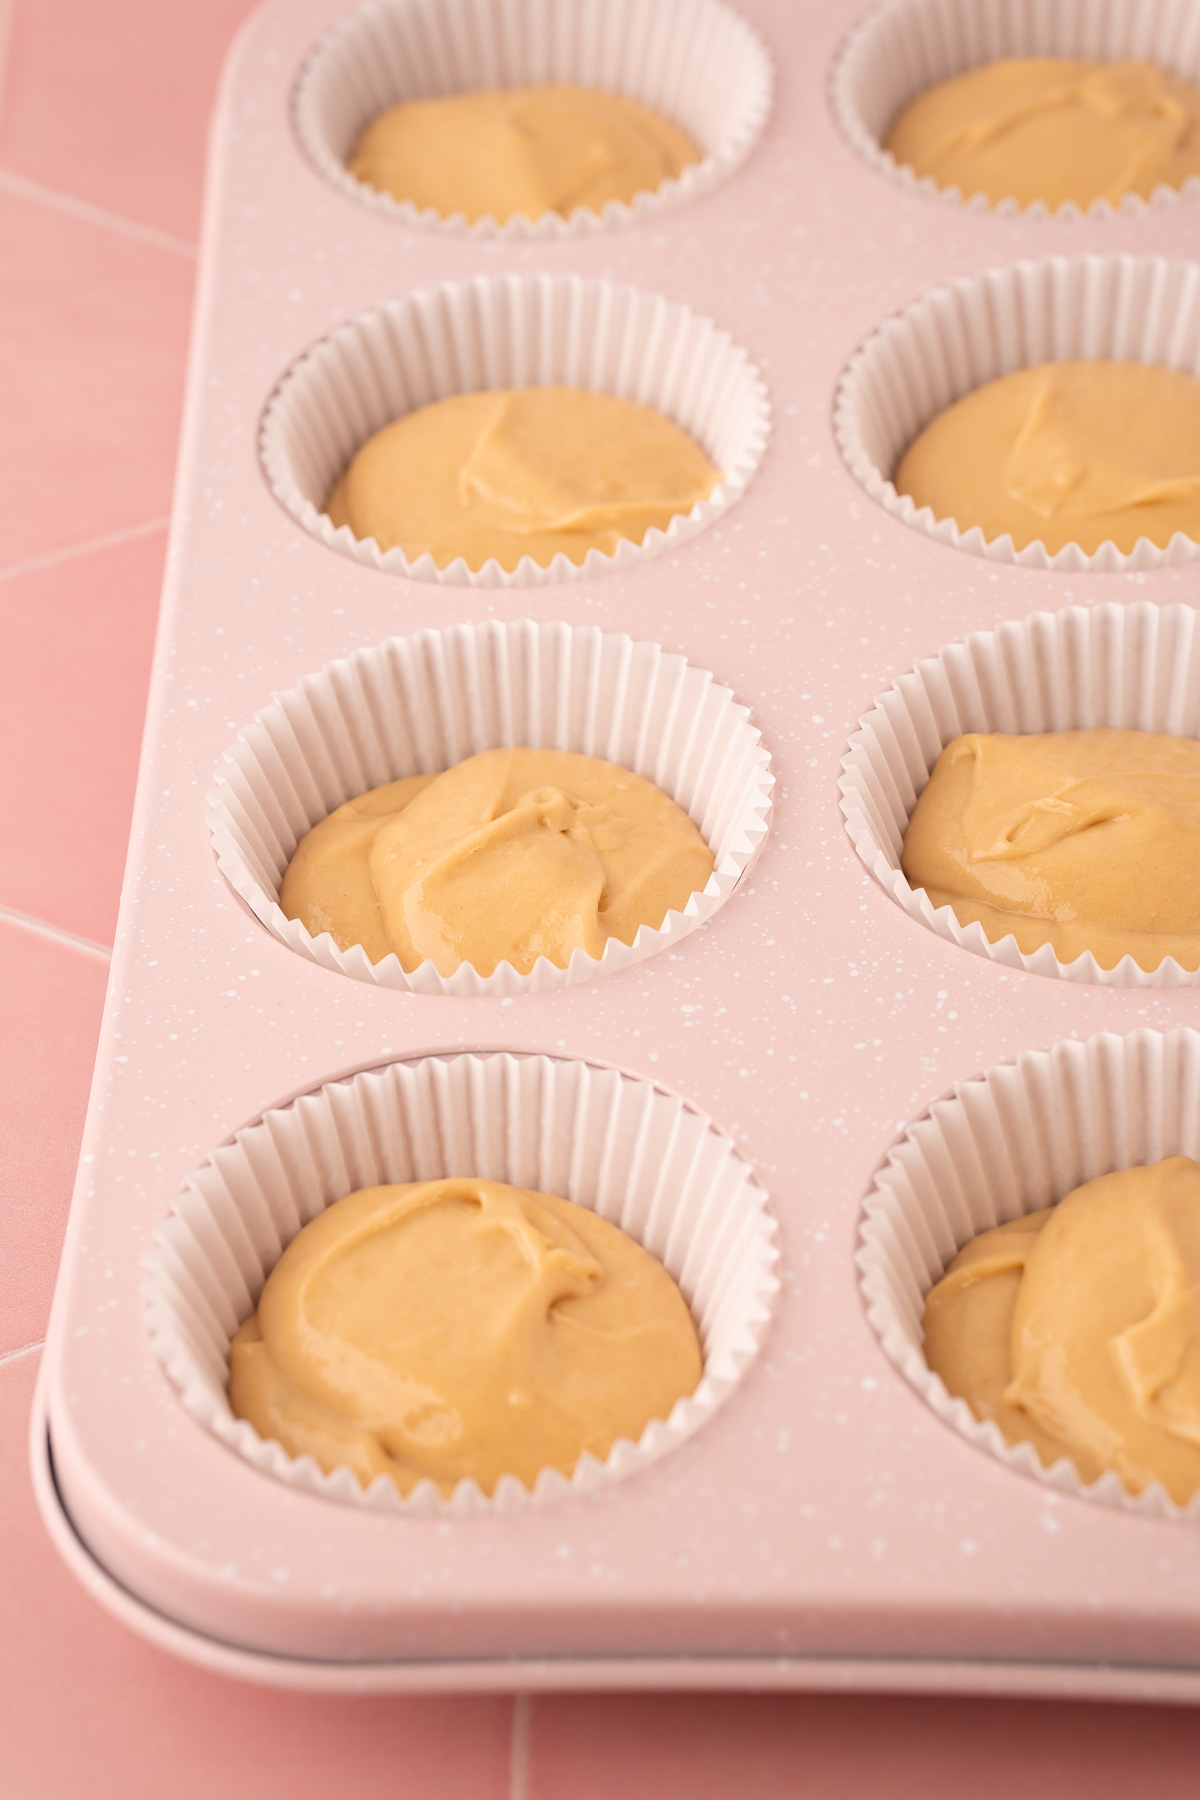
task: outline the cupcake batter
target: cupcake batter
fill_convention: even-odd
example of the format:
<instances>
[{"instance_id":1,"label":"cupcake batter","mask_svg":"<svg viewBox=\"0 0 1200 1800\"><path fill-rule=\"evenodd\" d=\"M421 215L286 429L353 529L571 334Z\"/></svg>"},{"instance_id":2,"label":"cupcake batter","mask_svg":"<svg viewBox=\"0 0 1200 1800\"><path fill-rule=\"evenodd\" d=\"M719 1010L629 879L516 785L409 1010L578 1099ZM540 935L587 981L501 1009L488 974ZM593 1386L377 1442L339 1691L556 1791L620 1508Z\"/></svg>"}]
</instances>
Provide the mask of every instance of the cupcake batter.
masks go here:
<instances>
[{"instance_id":1,"label":"cupcake batter","mask_svg":"<svg viewBox=\"0 0 1200 1800\"><path fill-rule=\"evenodd\" d=\"M1087 1483L1111 1468L1135 1494L1156 1480L1181 1504L1200 1487L1200 1165L1179 1155L1149 1166L1112 1173L1075 1189L1055 1207L982 1234L967 1245L927 1297L924 1325L926 1359L953 1395L964 1398L978 1418L994 1420L1010 1442L1029 1441L1045 1465L1067 1455Z\"/></svg>"},{"instance_id":2,"label":"cupcake batter","mask_svg":"<svg viewBox=\"0 0 1200 1800\"><path fill-rule=\"evenodd\" d=\"M893 478L897 491L965 529L979 525L989 540L1009 533L1017 550L1039 539L1051 555L1074 542L1090 555L1109 539L1127 554L1143 536L1163 548L1177 531L1200 540L1200 379L1150 363L1079 360L1025 368L975 389L934 418L904 454Z\"/></svg>"},{"instance_id":3,"label":"cupcake batter","mask_svg":"<svg viewBox=\"0 0 1200 1800\"><path fill-rule=\"evenodd\" d=\"M944 188L957 187L966 199L981 193L994 205L1009 197L1023 207L1041 201L1050 211L1069 201L1084 209L1101 198L1115 205L1128 193L1148 198L1159 185L1177 190L1190 175L1200 174L1200 89L1150 63L1031 58L1002 60L972 69L926 91L901 113L885 144L897 161Z\"/></svg>"},{"instance_id":4,"label":"cupcake batter","mask_svg":"<svg viewBox=\"0 0 1200 1800\"><path fill-rule=\"evenodd\" d=\"M335 526L347 525L358 539L374 537L383 551L399 545L411 561L428 551L439 568L461 558L475 571L492 558L509 571L525 556L546 567L559 552L578 565L593 547L612 555L623 538L640 545L651 526L665 530L675 514L686 514L722 477L699 446L679 427L654 408L590 390L550 386L460 394L402 416L363 444L330 495L327 511Z\"/></svg>"},{"instance_id":5,"label":"cupcake batter","mask_svg":"<svg viewBox=\"0 0 1200 1800\"><path fill-rule=\"evenodd\" d=\"M579 207L599 212L611 200L629 204L638 192L653 191L702 158L702 152L687 134L654 110L617 94L565 84L546 85L453 94L402 103L381 114L367 127L348 161L349 172L368 185L446 217L460 213L471 223L488 215L500 223L520 214L533 221L548 212L568 216Z\"/></svg>"},{"instance_id":6,"label":"cupcake batter","mask_svg":"<svg viewBox=\"0 0 1200 1800\"><path fill-rule=\"evenodd\" d=\"M1049 943L1062 963L1090 950L1102 968L1113 968L1125 953L1147 971L1171 955L1186 969L1200 969L1200 744L1193 739L1127 730L1082 730L1040 735L968 734L945 748L914 810L904 842L902 868L912 886L925 888L935 906L949 905L962 925L977 921L993 943L1011 934L1025 954Z\"/></svg>"},{"instance_id":7,"label":"cupcake batter","mask_svg":"<svg viewBox=\"0 0 1200 1800\"><path fill-rule=\"evenodd\" d=\"M618 1437L636 1441L651 1419L665 1419L677 1400L693 1392L703 1372L700 1345L687 1305L665 1267L618 1227L561 1198L489 1181L454 1179L368 1188L342 1198L305 1227L285 1250L263 1288L257 1311L238 1330L231 1347L230 1398L234 1413L295 1456L311 1454L325 1471L348 1465L364 1486L383 1473L405 1494L424 1477L449 1494L457 1482L473 1478L487 1494L506 1473L530 1486L544 1467L569 1475L584 1452L603 1460Z\"/></svg>"},{"instance_id":8,"label":"cupcake batter","mask_svg":"<svg viewBox=\"0 0 1200 1800\"><path fill-rule=\"evenodd\" d=\"M631 945L641 925L660 928L668 909L682 910L691 894L705 887L715 860L694 823L661 789L627 769L574 752L518 748L487 750L442 773L387 784L338 808L300 841L281 885L280 904L287 917L301 920L314 936L328 930L342 950L360 943L373 963L394 952L409 973L427 959L446 977L466 961L486 977L504 960L528 974L539 955L564 968L577 948L599 959L610 936Z\"/></svg>"}]
</instances>

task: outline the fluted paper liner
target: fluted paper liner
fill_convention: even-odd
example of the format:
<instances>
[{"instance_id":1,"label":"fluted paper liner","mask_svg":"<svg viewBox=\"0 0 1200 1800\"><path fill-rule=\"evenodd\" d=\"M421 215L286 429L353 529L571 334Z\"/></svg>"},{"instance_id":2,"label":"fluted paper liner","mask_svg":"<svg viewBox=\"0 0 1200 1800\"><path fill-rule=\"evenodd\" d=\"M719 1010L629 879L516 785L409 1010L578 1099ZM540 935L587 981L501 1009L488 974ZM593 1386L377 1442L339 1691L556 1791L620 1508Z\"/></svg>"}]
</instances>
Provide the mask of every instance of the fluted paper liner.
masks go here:
<instances>
[{"instance_id":1,"label":"fluted paper liner","mask_svg":"<svg viewBox=\"0 0 1200 1800\"><path fill-rule=\"evenodd\" d=\"M1017 263L962 280L919 299L872 334L852 359L840 382L835 409L835 434L848 466L869 494L896 518L934 540L995 561L1068 572L1145 570L1191 562L1200 552L1196 540L1177 532L1163 548L1142 537L1129 554L1119 551L1110 539L1089 555L1072 543L1051 556L1039 538L1018 551L1008 533L988 540L980 526L941 518L897 491L892 478L903 452L935 416L972 390L1018 369L1072 359L1125 360L1154 364L1191 375L1200 374L1200 265L1122 255L1061 258Z\"/></svg>"},{"instance_id":2,"label":"fluted paper liner","mask_svg":"<svg viewBox=\"0 0 1200 1800\"><path fill-rule=\"evenodd\" d=\"M1022 209L1011 196L993 206L985 194L964 195L958 187L940 188L932 177L920 177L882 146L898 114L923 91L970 69L1005 58L1038 57L1107 61L1145 60L1193 83L1200 82L1200 33L1194 8L1177 0L1110 0L1096 4L1062 4L1047 0L889 0L864 18L846 41L835 67L830 94L836 118L852 146L871 166L912 193L982 212L1063 221L1133 216L1200 195L1200 179L1190 176L1179 190L1160 184L1147 200L1131 193L1116 207L1101 197L1083 209L1071 201L1052 211L1040 200Z\"/></svg>"},{"instance_id":3,"label":"fluted paper liner","mask_svg":"<svg viewBox=\"0 0 1200 1800\"><path fill-rule=\"evenodd\" d=\"M594 577L673 548L712 522L740 498L761 458L770 426L764 385L744 351L711 322L681 305L634 288L570 275L509 274L419 290L348 322L308 351L283 379L265 410L261 439L262 461L273 492L299 523L326 545L373 568L450 585L518 586ZM656 408L690 434L722 474L711 494L671 520L665 530L651 526L640 545L623 538L611 556L593 547L580 565L560 553L546 566L525 555L511 572L492 559L473 572L462 557L440 568L428 551L411 561L399 546L382 552L375 538L357 539L348 526L336 528L324 510L333 486L366 439L410 411L459 393L558 384L606 393Z\"/></svg>"},{"instance_id":4,"label":"fluted paper liner","mask_svg":"<svg viewBox=\"0 0 1200 1800\"><path fill-rule=\"evenodd\" d=\"M647 219L709 191L741 165L760 135L772 103L772 60L758 35L736 11L719 0L384 0L348 15L317 45L298 79L294 102L295 131L319 172L347 197L404 223L480 239L558 238ZM568 217L548 212L534 221L520 214L501 226L491 215L470 224L462 213L446 216L377 190L351 175L345 163L367 123L395 104L449 93L559 82L606 90L647 105L689 132L703 158L654 190L639 192L629 204L612 200L599 212L579 207Z\"/></svg>"},{"instance_id":5,"label":"fluted paper liner","mask_svg":"<svg viewBox=\"0 0 1200 1800\"><path fill-rule=\"evenodd\" d=\"M511 1510L581 1493L643 1468L693 1435L727 1397L757 1352L777 1293L775 1227L764 1195L730 1141L684 1102L643 1080L581 1062L500 1053L426 1058L395 1063L325 1086L265 1115L218 1150L190 1180L156 1239L145 1290L152 1343L189 1412L256 1468L304 1491L381 1513L458 1515ZM426 1478L404 1499L386 1476L364 1490L348 1467L325 1474L310 1456L295 1458L233 1415L227 1395L229 1345L235 1329L255 1308L266 1276L302 1226L343 1195L369 1185L453 1177L496 1180L565 1197L617 1225L660 1259L682 1289L701 1338L704 1374L694 1394L678 1401L666 1420L651 1422L636 1443L620 1439L603 1462L586 1453L570 1476L545 1468L529 1490L515 1477L503 1477L490 1498L472 1481L461 1481L448 1499Z\"/></svg>"},{"instance_id":6,"label":"fluted paper liner","mask_svg":"<svg viewBox=\"0 0 1200 1800\"><path fill-rule=\"evenodd\" d=\"M981 1422L928 1367L922 1350L924 1298L965 1243L985 1230L1054 1204L1077 1186L1107 1173L1181 1154L1200 1160L1200 1033L1182 1027L1165 1035L1148 1030L1057 1043L1047 1052L1031 1052L962 1084L909 1128L889 1154L864 1204L856 1258L867 1315L889 1357L940 1419L1006 1466L1062 1492L1154 1518L1200 1519L1200 1495L1180 1508L1157 1482L1135 1497L1112 1472L1087 1485L1066 1457L1045 1469L1029 1444L1011 1445L993 1422Z\"/></svg>"},{"instance_id":7,"label":"fluted paper liner","mask_svg":"<svg viewBox=\"0 0 1200 1800\"><path fill-rule=\"evenodd\" d=\"M209 825L220 868L235 890L276 938L322 966L377 985L437 994L499 995L549 991L625 968L678 941L715 913L750 866L766 837L774 778L758 731L729 691L680 656L593 627L490 621L393 639L329 665L261 711L229 752L210 799ZM315 938L278 905L281 879L301 837L336 807L375 786L412 774L442 770L480 751L514 745L577 751L625 766L659 786L692 818L716 858L712 875L681 911L669 911L658 930L643 925L631 946L610 938L599 960L577 949L565 969L541 957L525 976L506 961L485 978L468 963L444 978L428 960L407 974L394 954L372 965L360 945L342 952L327 932Z\"/></svg>"},{"instance_id":8,"label":"fluted paper liner","mask_svg":"<svg viewBox=\"0 0 1200 1800\"><path fill-rule=\"evenodd\" d=\"M1101 728L1133 729L1200 738L1200 615L1191 607L1141 603L1067 607L1054 614L1037 613L945 648L896 681L861 720L842 763L841 806L854 847L867 868L906 913L944 939L1006 966L1075 981L1122 987L1175 987L1200 985L1200 972L1185 970L1171 957L1149 972L1127 955L1111 969L1102 968L1089 951L1070 963L1059 962L1050 944L1024 954L1011 935L992 943L978 923L962 926L950 906L935 907L924 889L911 887L899 864L911 814L943 748L956 737L970 732L1038 733Z\"/></svg>"}]
</instances>

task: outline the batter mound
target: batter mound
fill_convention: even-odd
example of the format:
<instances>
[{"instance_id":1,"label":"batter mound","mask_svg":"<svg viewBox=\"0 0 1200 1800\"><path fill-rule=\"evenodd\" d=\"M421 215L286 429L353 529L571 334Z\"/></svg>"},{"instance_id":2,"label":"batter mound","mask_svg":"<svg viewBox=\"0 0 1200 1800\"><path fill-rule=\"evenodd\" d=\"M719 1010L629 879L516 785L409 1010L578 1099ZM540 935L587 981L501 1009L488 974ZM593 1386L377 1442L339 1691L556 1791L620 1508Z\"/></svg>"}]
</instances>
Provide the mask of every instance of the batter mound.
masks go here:
<instances>
[{"instance_id":1,"label":"batter mound","mask_svg":"<svg viewBox=\"0 0 1200 1800\"><path fill-rule=\"evenodd\" d=\"M411 561L428 552L440 569L462 557L473 571L493 558L509 572L527 555L544 568L560 553L580 565L593 547L611 556L624 538L640 545L651 526L665 531L674 515L688 513L722 478L694 439L656 409L610 395L560 386L461 394L406 414L371 437L359 450L329 496L326 510L335 526L348 526L358 539L374 538L383 551L399 545Z\"/></svg>"},{"instance_id":2,"label":"batter mound","mask_svg":"<svg viewBox=\"0 0 1200 1800\"><path fill-rule=\"evenodd\" d=\"M924 1324L925 1358L952 1394L964 1398L979 1419L994 1420L1010 1442L1030 1441L1044 1465L1068 1456L1086 1483L1113 1469L1134 1494L1158 1480L1181 1505L1200 1487L1200 1165L1178 1155L1161 1162L1113 1173L1078 1187L1054 1207L983 1233L965 1247L927 1297Z\"/></svg>"},{"instance_id":3,"label":"batter mound","mask_svg":"<svg viewBox=\"0 0 1200 1800\"><path fill-rule=\"evenodd\" d=\"M1148 199L1159 185L1178 190L1189 176L1200 173L1200 88L1144 61L1105 62L1034 58L1003 60L972 69L928 90L901 112L884 146L920 177L931 177L941 189L957 187L966 199L981 193L993 204L1011 198L1023 207L1039 201L1052 211L1070 201L1083 210L1101 198L1116 206L1129 193Z\"/></svg>"},{"instance_id":4,"label":"batter mound","mask_svg":"<svg viewBox=\"0 0 1200 1800\"><path fill-rule=\"evenodd\" d=\"M703 157L692 138L656 111L617 94L565 83L446 95L401 103L380 115L364 131L347 163L351 173L366 184L446 217L462 215L471 223L489 215L500 224L519 214L533 221L549 212L567 216L580 207L599 212L612 200L629 204L638 192L653 191Z\"/></svg>"},{"instance_id":5,"label":"batter mound","mask_svg":"<svg viewBox=\"0 0 1200 1800\"><path fill-rule=\"evenodd\" d=\"M1142 537L1165 549L1177 532L1200 541L1200 379L1150 363L1077 360L1022 369L979 387L935 417L905 452L894 475L895 488L942 519L953 518L962 530L978 525L989 540L1010 534L1016 550L1039 539L1051 555L1072 543L1091 555L1109 540L1128 554Z\"/></svg>"},{"instance_id":6,"label":"batter mound","mask_svg":"<svg viewBox=\"0 0 1200 1800\"><path fill-rule=\"evenodd\" d=\"M1048 943L1064 964L1090 950L1102 968L1113 968L1126 953L1145 970L1155 970L1167 955L1192 971L1200 966L1200 744L1192 739L1128 730L1083 730L1041 735L970 734L954 740L942 753L913 811L903 846L902 867L910 883L927 891L935 906L949 905L962 925L978 922L993 943L1011 934L1026 955Z\"/></svg>"},{"instance_id":7,"label":"batter mound","mask_svg":"<svg viewBox=\"0 0 1200 1800\"><path fill-rule=\"evenodd\" d=\"M376 789L338 808L300 840L281 885L280 904L287 917L301 920L315 937L328 930L342 950L359 943L374 964L394 952L408 973L428 959L446 977L465 962L487 977L503 961L528 974L539 955L564 968L577 948L598 959L610 937L631 945L642 924L658 929L669 909L682 910L713 872L714 856L688 815L654 784L622 767L573 752L516 748L485 751L436 776L417 776Z\"/></svg>"},{"instance_id":8,"label":"batter mound","mask_svg":"<svg viewBox=\"0 0 1200 1800\"><path fill-rule=\"evenodd\" d=\"M448 1495L459 1481L473 1478L488 1495L505 1473L531 1486L544 1467L570 1474L585 1451L602 1460L619 1437L636 1442L650 1420L663 1418L702 1378L702 1351L688 1307L665 1267L625 1233L589 1210L560 1198L490 1181L451 1179L368 1188L343 1197L301 1230L268 1276L256 1312L238 1330L231 1347L230 1397L233 1411L294 1456L311 1455L325 1471L348 1465L364 1486L383 1473L404 1493L426 1477Z\"/></svg>"}]
</instances>

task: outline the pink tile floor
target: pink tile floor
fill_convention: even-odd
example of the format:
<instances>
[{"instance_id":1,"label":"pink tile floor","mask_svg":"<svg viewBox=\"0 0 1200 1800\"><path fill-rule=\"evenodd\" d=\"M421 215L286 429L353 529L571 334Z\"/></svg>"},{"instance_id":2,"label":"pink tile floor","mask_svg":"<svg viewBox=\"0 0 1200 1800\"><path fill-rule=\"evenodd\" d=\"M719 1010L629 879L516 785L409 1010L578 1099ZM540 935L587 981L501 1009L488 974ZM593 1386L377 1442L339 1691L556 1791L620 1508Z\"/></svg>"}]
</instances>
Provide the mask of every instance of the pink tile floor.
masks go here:
<instances>
[{"instance_id":1,"label":"pink tile floor","mask_svg":"<svg viewBox=\"0 0 1200 1800\"><path fill-rule=\"evenodd\" d=\"M1200 1716L1187 1710L897 1698L708 1696L316 1700L237 1686L176 1663L125 1632L78 1590L51 1550L32 1506L25 1449L28 1410L71 1185L121 881L170 498L199 215L205 126L222 58L249 0L0 0L0 771L5 835L0 870L0 1626L0 1792L17 1800L266 1797L440 1796L442 1800L601 1800L601 1796L833 1800L1054 1793L1058 1800L1102 1800L1149 1791L1170 1800L1200 1792Z\"/></svg>"}]
</instances>

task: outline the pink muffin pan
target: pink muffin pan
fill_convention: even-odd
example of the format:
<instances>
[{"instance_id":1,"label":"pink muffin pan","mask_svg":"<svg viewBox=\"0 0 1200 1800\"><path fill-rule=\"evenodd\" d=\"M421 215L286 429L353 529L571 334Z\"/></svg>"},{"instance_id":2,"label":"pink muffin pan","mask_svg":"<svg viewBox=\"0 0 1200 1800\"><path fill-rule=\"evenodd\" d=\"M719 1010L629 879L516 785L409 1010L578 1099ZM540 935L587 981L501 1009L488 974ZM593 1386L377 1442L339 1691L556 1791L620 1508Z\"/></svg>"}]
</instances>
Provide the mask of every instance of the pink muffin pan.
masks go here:
<instances>
[{"instance_id":1,"label":"pink muffin pan","mask_svg":"<svg viewBox=\"0 0 1200 1800\"><path fill-rule=\"evenodd\" d=\"M986 371L1109 346L1195 370L1200 211L1195 201L1055 220L934 199L867 152L877 96L846 97L871 60L838 64L864 9L852 0L708 0L678 0L455 0L453 38L494 81L586 76L688 106L707 161L664 202L571 221L562 231L470 231L374 204L329 173L327 147L385 87L432 92L460 66L421 21L434 0L392 0L353 19L332 0L272 0L251 19L227 67L213 133L204 252L171 546L128 869L90 1109L32 1433L34 1481L50 1532L83 1583L133 1628L196 1662L251 1680L331 1691L607 1686L847 1687L1200 1699L1200 1546L1194 1513L1008 1456L930 1378L919 1353L920 1298L978 1218L1013 1217L1090 1173L1196 1144L1200 1007L1193 981L1152 985L987 951L914 898L896 870L897 833L954 720L1149 720L1197 731L1200 574L1185 543L1165 557L1018 560L904 512L884 467L897 434ZM297 1223L353 1185L410 1170L540 1179L627 1223L676 1271L705 1335L705 1389L638 1445L531 1491L365 1496L258 1441L223 1412L222 1345ZM524 982L380 978L282 921L274 884L296 833L353 787L491 743L605 745L677 793L719 850L712 889L625 956ZM562 375L663 405L724 458L722 492L644 551L569 569L433 579L326 531L309 489L387 402ZM887 43L930 8L888 6Z\"/></svg>"}]
</instances>

